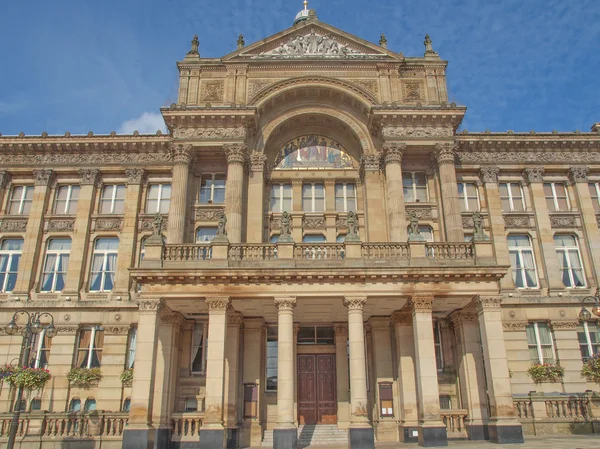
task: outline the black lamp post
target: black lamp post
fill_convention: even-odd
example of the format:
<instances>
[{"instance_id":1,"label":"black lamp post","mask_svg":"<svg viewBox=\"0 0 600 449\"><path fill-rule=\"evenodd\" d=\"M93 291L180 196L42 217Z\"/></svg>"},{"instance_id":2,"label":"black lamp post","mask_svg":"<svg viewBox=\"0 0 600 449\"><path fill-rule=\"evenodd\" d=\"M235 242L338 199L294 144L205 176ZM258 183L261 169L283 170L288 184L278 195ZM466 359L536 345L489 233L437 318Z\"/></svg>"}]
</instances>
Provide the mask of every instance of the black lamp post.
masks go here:
<instances>
[{"instance_id":1,"label":"black lamp post","mask_svg":"<svg viewBox=\"0 0 600 449\"><path fill-rule=\"evenodd\" d=\"M15 335L20 330L23 337L23 341L21 347L19 362L20 366L30 366L30 354L34 336L44 331L47 338L52 338L56 335L57 331L54 325L54 319L52 315L46 312L40 313L39 311L31 312L22 310L15 312L10 322L5 328L7 335ZM11 423L7 449L13 449L18 429L23 395L23 390L20 386L17 391L16 401L14 407L13 417ZM17 323L21 316L25 316L27 321L19 330ZM50 318L50 323L47 325L43 325L40 320L44 317Z\"/></svg>"},{"instance_id":2,"label":"black lamp post","mask_svg":"<svg viewBox=\"0 0 600 449\"><path fill-rule=\"evenodd\" d=\"M594 296L588 296L583 298L582 303L582 308L578 315L581 321L587 321L592 317L592 313L596 316L600 316L600 287L598 287ZM594 301L594 305L591 313L585 308L584 303L589 300Z\"/></svg>"}]
</instances>

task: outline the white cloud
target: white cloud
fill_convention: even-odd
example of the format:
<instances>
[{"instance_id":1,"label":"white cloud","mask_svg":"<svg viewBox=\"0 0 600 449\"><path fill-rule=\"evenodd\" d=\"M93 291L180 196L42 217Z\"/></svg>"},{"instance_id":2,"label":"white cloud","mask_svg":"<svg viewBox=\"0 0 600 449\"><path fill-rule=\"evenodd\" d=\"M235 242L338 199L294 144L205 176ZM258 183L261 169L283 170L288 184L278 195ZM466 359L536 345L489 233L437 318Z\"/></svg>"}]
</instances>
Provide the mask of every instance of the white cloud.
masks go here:
<instances>
[{"instance_id":1,"label":"white cloud","mask_svg":"<svg viewBox=\"0 0 600 449\"><path fill-rule=\"evenodd\" d=\"M137 118L125 121L119 129L119 133L126 134L131 134L136 130L143 134L154 134L157 130L161 130L165 134L167 131L162 115L159 113L153 113L145 112Z\"/></svg>"}]
</instances>

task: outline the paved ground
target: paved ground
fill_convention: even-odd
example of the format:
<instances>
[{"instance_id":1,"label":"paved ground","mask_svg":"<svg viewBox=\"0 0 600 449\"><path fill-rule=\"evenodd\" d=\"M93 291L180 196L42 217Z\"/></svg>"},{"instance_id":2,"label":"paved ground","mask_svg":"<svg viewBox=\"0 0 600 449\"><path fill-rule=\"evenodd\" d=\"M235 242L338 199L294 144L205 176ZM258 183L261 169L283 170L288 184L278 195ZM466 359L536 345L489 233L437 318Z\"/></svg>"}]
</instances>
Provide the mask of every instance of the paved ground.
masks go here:
<instances>
[{"instance_id":1,"label":"paved ground","mask_svg":"<svg viewBox=\"0 0 600 449\"><path fill-rule=\"evenodd\" d=\"M526 437L524 444L516 444L500 445L487 442L477 441L464 441L450 442L449 447L453 449L474 449L478 448L491 449L592 449L600 449L600 435L591 435L589 436L572 436L540 437ZM382 443L375 446L379 449L416 449L420 446L416 444L396 443ZM348 449L347 446L309 446L308 449Z\"/></svg>"}]
</instances>

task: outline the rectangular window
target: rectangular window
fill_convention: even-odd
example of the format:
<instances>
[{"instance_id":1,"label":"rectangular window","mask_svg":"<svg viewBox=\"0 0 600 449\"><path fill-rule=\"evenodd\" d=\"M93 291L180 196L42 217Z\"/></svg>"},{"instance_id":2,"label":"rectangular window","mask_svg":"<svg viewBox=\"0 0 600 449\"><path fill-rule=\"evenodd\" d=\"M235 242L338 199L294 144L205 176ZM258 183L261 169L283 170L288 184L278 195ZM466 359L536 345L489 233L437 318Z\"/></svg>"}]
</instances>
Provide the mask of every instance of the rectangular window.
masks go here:
<instances>
[{"instance_id":1,"label":"rectangular window","mask_svg":"<svg viewBox=\"0 0 600 449\"><path fill-rule=\"evenodd\" d=\"M71 238L55 238L48 241L47 246L46 255L42 277L41 292L61 292L64 287L69 261L71 245Z\"/></svg>"},{"instance_id":2,"label":"rectangular window","mask_svg":"<svg viewBox=\"0 0 600 449\"><path fill-rule=\"evenodd\" d=\"M517 288L538 288L538 279L537 275L534 255L530 237L527 235L509 235L508 238L509 253L511 261L513 280Z\"/></svg>"},{"instance_id":3,"label":"rectangular window","mask_svg":"<svg viewBox=\"0 0 600 449\"><path fill-rule=\"evenodd\" d=\"M244 391L243 395L244 399L244 418L248 419L258 418L258 411L257 407L258 403L258 388L257 384L252 383L250 384L244 384Z\"/></svg>"},{"instance_id":4,"label":"rectangular window","mask_svg":"<svg viewBox=\"0 0 600 449\"><path fill-rule=\"evenodd\" d=\"M201 183L199 199L200 204L223 204L225 200L226 177L225 174L209 173L201 175Z\"/></svg>"},{"instance_id":5,"label":"rectangular window","mask_svg":"<svg viewBox=\"0 0 600 449\"><path fill-rule=\"evenodd\" d=\"M9 201L8 210L9 215L28 215L30 211L33 197L34 187L32 186L13 186L11 194Z\"/></svg>"},{"instance_id":6,"label":"rectangular window","mask_svg":"<svg viewBox=\"0 0 600 449\"><path fill-rule=\"evenodd\" d=\"M527 325L526 330L530 359L533 364L542 364L547 363L554 364L556 359L552 335L547 323L534 322Z\"/></svg>"},{"instance_id":7,"label":"rectangular window","mask_svg":"<svg viewBox=\"0 0 600 449\"><path fill-rule=\"evenodd\" d=\"M54 213L58 215L72 215L76 214L79 196L80 186L76 185L65 185L57 187L56 194Z\"/></svg>"},{"instance_id":8,"label":"rectangular window","mask_svg":"<svg viewBox=\"0 0 600 449\"><path fill-rule=\"evenodd\" d=\"M595 212L600 212L600 183L596 182L596 183L588 183L591 199L592 199L593 207Z\"/></svg>"},{"instance_id":9,"label":"rectangular window","mask_svg":"<svg viewBox=\"0 0 600 449\"><path fill-rule=\"evenodd\" d=\"M428 202L427 175L423 172L403 172L402 174L404 198L405 202Z\"/></svg>"},{"instance_id":10,"label":"rectangular window","mask_svg":"<svg viewBox=\"0 0 600 449\"><path fill-rule=\"evenodd\" d=\"M32 346L33 350L33 355L34 357L30 366L34 368L47 368L49 361L50 350L52 339L45 335L46 331L45 329L38 334L34 334L34 341Z\"/></svg>"},{"instance_id":11,"label":"rectangular window","mask_svg":"<svg viewBox=\"0 0 600 449\"><path fill-rule=\"evenodd\" d=\"M167 214L169 210L171 195L171 184L151 184L148 189L148 194L146 206L146 213L153 214L159 213L162 214Z\"/></svg>"},{"instance_id":12,"label":"rectangular window","mask_svg":"<svg viewBox=\"0 0 600 449\"><path fill-rule=\"evenodd\" d=\"M474 212L480 210L480 207L477 184L473 183L458 183L458 187L459 201L461 205L461 209L463 212L467 211Z\"/></svg>"},{"instance_id":13,"label":"rectangular window","mask_svg":"<svg viewBox=\"0 0 600 449\"><path fill-rule=\"evenodd\" d=\"M292 212L292 184L273 184L271 188L270 209L273 213Z\"/></svg>"},{"instance_id":14,"label":"rectangular window","mask_svg":"<svg viewBox=\"0 0 600 449\"><path fill-rule=\"evenodd\" d=\"M335 199L336 211L343 212L356 211L356 196L355 185L351 183L335 183Z\"/></svg>"},{"instance_id":15,"label":"rectangular window","mask_svg":"<svg viewBox=\"0 0 600 449\"><path fill-rule=\"evenodd\" d=\"M99 327L91 327L93 328L81 329L78 342L75 366L81 368L96 368L101 366L102 353L103 347L103 329Z\"/></svg>"},{"instance_id":16,"label":"rectangular window","mask_svg":"<svg viewBox=\"0 0 600 449\"><path fill-rule=\"evenodd\" d=\"M513 211L524 211L525 209L523 190L520 183L516 182L508 182L506 183L500 183L499 188L502 211L506 212Z\"/></svg>"},{"instance_id":17,"label":"rectangular window","mask_svg":"<svg viewBox=\"0 0 600 449\"><path fill-rule=\"evenodd\" d=\"M546 203L549 211L551 212L558 211L566 211L570 210L570 206L568 198L565 184L560 182L551 182L549 183L544 183L544 186L543 186L546 199Z\"/></svg>"},{"instance_id":18,"label":"rectangular window","mask_svg":"<svg viewBox=\"0 0 600 449\"><path fill-rule=\"evenodd\" d=\"M298 333L297 344L307 344L330 345L334 344L334 331L333 327L325 326L310 326L306 327L300 327Z\"/></svg>"},{"instance_id":19,"label":"rectangular window","mask_svg":"<svg viewBox=\"0 0 600 449\"><path fill-rule=\"evenodd\" d=\"M437 321L433 321L433 325L434 341L435 349L436 365L439 372L443 371L444 366L443 351L441 334L441 330L439 325Z\"/></svg>"},{"instance_id":20,"label":"rectangular window","mask_svg":"<svg viewBox=\"0 0 600 449\"><path fill-rule=\"evenodd\" d=\"M206 367L206 353L207 333L208 327L206 322L196 322L194 326L192 346L191 363L191 373L205 373Z\"/></svg>"},{"instance_id":21,"label":"rectangular window","mask_svg":"<svg viewBox=\"0 0 600 449\"><path fill-rule=\"evenodd\" d=\"M559 262L559 267L563 284L568 288L572 288L585 287L586 283L583 271L582 262L579 250L577 238L573 235L567 235L559 234L554 236L554 240Z\"/></svg>"},{"instance_id":22,"label":"rectangular window","mask_svg":"<svg viewBox=\"0 0 600 449\"><path fill-rule=\"evenodd\" d=\"M583 362L586 362L589 358L600 354L600 329L597 322L588 322L584 321L579 325L577 329L581 355Z\"/></svg>"},{"instance_id":23,"label":"rectangular window","mask_svg":"<svg viewBox=\"0 0 600 449\"><path fill-rule=\"evenodd\" d=\"M112 291L115 276L119 242L118 238L100 238L96 240L92 260L90 286L90 291L99 292L107 292Z\"/></svg>"},{"instance_id":24,"label":"rectangular window","mask_svg":"<svg viewBox=\"0 0 600 449\"><path fill-rule=\"evenodd\" d=\"M380 413L381 417L394 417L393 402L393 391L391 382L380 382L379 387Z\"/></svg>"},{"instance_id":25,"label":"rectangular window","mask_svg":"<svg viewBox=\"0 0 600 449\"><path fill-rule=\"evenodd\" d=\"M266 391L277 391L278 369L278 330L277 326L267 326L266 355Z\"/></svg>"},{"instance_id":26,"label":"rectangular window","mask_svg":"<svg viewBox=\"0 0 600 449\"><path fill-rule=\"evenodd\" d=\"M128 345L127 353L126 358L126 368L130 369L135 367L134 366L136 350L137 331L137 327L132 327L129 332Z\"/></svg>"},{"instance_id":27,"label":"rectangular window","mask_svg":"<svg viewBox=\"0 0 600 449\"><path fill-rule=\"evenodd\" d=\"M324 185L319 183L312 183L310 184L304 184L302 189L303 193L303 212L323 212L325 209L325 192Z\"/></svg>"},{"instance_id":28,"label":"rectangular window","mask_svg":"<svg viewBox=\"0 0 600 449\"><path fill-rule=\"evenodd\" d=\"M123 214L125 197L125 185L104 185L102 190L100 204L100 214Z\"/></svg>"},{"instance_id":29,"label":"rectangular window","mask_svg":"<svg viewBox=\"0 0 600 449\"><path fill-rule=\"evenodd\" d=\"M0 250L0 292L10 292L15 288L18 273L19 263L22 251L23 241L22 239L6 239L1 241Z\"/></svg>"}]
</instances>

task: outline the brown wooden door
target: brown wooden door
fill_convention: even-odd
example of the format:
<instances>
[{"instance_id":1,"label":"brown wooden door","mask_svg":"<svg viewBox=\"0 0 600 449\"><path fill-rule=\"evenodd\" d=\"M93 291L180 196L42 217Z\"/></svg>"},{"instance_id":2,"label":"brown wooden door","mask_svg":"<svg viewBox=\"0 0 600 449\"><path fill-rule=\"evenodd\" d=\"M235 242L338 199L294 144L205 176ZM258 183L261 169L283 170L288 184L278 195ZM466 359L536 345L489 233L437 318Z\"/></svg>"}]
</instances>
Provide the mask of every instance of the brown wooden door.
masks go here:
<instances>
[{"instance_id":1,"label":"brown wooden door","mask_svg":"<svg viewBox=\"0 0 600 449\"><path fill-rule=\"evenodd\" d=\"M298 355L298 411L300 424L337 424L337 412L335 366L335 355L331 354L324 354L314 355Z\"/></svg>"}]
</instances>

